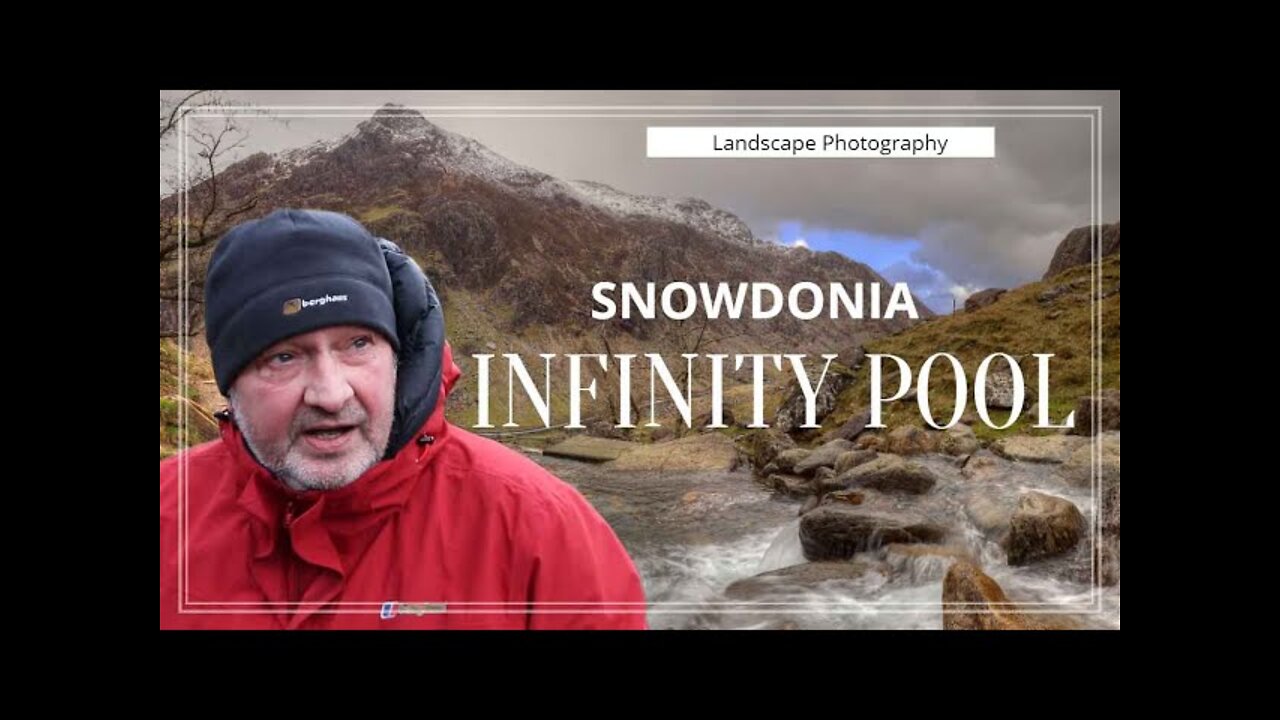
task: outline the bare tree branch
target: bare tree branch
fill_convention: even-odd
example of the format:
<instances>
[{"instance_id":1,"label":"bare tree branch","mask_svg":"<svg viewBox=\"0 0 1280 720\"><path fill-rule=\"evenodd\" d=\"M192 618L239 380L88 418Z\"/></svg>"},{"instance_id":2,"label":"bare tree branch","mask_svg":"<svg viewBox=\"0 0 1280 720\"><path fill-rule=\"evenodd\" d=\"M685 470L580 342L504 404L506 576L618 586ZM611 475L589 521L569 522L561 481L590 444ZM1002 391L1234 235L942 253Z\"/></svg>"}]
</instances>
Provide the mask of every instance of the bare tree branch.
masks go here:
<instances>
[{"instance_id":1,"label":"bare tree branch","mask_svg":"<svg viewBox=\"0 0 1280 720\"><path fill-rule=\"evenodd\" d=\"M182 120L202 108L214 108L229 104L215 91L195 90L167 100L162 96L160 103L161 185L159 243L161 270L161 336L175 336L178 326L178 280L171 276L179 251L192 251L212 245L231 227L256 209L262 199L261 191L251 185L238 183L232 188L224 180L223 171L245 145L248 135L234 117L224 117L220 125L212 126L207 122L182 125ZM178 178L173 148L180 130L186 133L184 148L192 151L190 174ZM186 299L190 316L187 323L189 335L198 332L204 302L192 291ZM191 281L188 290L195 291L203 285L203 264L199 262L191 270ZM186 188L186 204L183 208L189 221L180 215L176 189ZM165 195L168 188L176 191Z\"/></svg>"},{"instance_id":2,"label":"bare tree branch","mask_svg":"<svg viewBox=\"0 0 1280 720\"><path fill-rule=\"evenodd\" d=\"M210 91L204 90L195 90L173 104L166 119L165 108L166 102L161 100L161 105L159 137L162 143L166 136L174 130L181 118L190 113L193 108L187 106L189 102L199 95Z\"/></svg>"}]
</instances>

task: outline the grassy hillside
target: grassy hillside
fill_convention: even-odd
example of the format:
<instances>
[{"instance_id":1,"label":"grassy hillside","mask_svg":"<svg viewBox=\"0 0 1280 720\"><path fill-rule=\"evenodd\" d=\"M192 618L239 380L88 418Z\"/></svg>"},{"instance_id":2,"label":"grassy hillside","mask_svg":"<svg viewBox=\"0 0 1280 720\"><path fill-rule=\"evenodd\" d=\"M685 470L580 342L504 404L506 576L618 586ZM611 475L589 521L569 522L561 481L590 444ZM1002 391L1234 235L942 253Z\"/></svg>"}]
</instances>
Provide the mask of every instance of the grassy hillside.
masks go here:
<instances>
[{"instance_id":1,"label":"grassy hillside","mask_svg":"<svg viewBox=\"0 0 1280 720\"><path fill-rule=\"evenodd\" d=\"M219 394L213 382L213 373L209 361L196 353L182 353L174 339L165 338L160 340L160 460L186 448L217 437L217 425L211 413L221 407ZM179 356L184 358L185 381L179 377ZM186 444L182 430L184 405L186 409Z\"/></svg>"},{"instance_id":2,"label":"grassy hillside","mask_svg":"<svg viewBox=\"0 0 1280 720\"><path fill-rule=\"evenodd\" d=\"M868 353L890 353L906 359L914 375L929 355L945 351L959 358L969 381L968 411L974 412L972 382L979 363L991 353L1002 352L1018 358L1029 393L1038 387L1038 368L1033 353L1054 353L1050 366L1050 420L1056 425L1075 407L1076 398L1089 394L1092 350L1091 331L1091 266L1081 266L1042 282L1037 282L1011 290L991 305L973 312L960 312L924 323L904 332L867 343ZM1105 257L1102 270L1102 387L1120 388L1120 256ZM930 378L930 406L936 421L945 422L954 408L954 377L949 364L935 361ZM841 395L839 405L823 426L835 427L870 403L869 362L860 370L858 380ZM885 423L890 427L909 425L926 427L915 401L887 405ZM980 438L1025 432L1034 434L1052 432L1032 428L1036 421L1027 411L1032 400L1028 399L1021 418L1007 431L994 431L979 422L973 426ZM897 389L896 370L884 380L886 394ZM1008 419L1008 411L993 410L990 417L999 425ZM1060 289L1058 296L1042 302L1042 294ZM884 366L887 372L895 366L890 360ZM1004 363L996 360L992 367L1004 367Z\"/></svg>"}]
</instances>

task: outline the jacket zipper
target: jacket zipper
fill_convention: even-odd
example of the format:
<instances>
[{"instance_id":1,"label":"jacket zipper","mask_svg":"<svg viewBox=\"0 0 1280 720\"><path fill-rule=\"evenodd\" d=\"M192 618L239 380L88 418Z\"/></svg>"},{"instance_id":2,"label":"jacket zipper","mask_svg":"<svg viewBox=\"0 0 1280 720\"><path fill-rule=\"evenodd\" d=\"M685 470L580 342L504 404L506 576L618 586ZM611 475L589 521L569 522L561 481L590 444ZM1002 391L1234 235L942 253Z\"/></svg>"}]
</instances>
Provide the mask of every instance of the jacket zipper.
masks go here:
<instances>
[{"instance_id":1,"label":"jacket zipper","mask_svg":"<svg viewBox=\"0 0 1280 720\"><path fill-rule=\"evenodd\" d=\"M286 596L290 602L300 600L298 593L298 587L299 581L297 563L293 556L293 543L291 535L291 528L294 521L295 502L289 501L286 505L283 518L283 526L288 547L284 555L288 568L286 575Z\"/></svg>"}]
</instances>

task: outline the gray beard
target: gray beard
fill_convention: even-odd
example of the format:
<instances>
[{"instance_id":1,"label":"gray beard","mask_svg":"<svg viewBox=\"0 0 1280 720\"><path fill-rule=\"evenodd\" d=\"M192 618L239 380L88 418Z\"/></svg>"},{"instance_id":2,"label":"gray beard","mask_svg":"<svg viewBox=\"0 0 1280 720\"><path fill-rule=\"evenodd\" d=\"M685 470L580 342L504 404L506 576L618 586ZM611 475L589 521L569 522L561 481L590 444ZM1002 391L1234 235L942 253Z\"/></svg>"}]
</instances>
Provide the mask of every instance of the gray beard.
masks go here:
<instances>
[{"instance_id":1,"label":"gray beard","mask_svg":"<svg viewBox=\"0 0 1280 720\"><path fill-rule=\"evenodd\" d=\"M297 456L296 441L283 451L283 456L258 441L258 433L244 413L240 412L236 397L233 392L229 399L234 419L244 438L246 446L255 459L288 487L296 491L327 491L339 489L352 483L380 461L386 451L390 438L390 428L393 418L387 420L388 433L379 446L376 440L363 436L363 429L357 429L365 440L363 450L346 459L340 466L318 472L308 467L306 462ZM392 406L387 412L395 413Z\"/></svg>"}]
</instances>

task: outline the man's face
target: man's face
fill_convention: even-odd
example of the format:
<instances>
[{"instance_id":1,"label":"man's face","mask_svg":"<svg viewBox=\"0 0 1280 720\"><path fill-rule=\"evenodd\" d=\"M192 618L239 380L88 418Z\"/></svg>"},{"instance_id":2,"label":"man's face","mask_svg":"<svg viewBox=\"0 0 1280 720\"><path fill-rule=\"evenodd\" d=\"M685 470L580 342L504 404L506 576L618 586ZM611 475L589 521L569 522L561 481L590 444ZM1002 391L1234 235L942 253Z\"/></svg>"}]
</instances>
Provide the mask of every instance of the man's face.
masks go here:
<instances>
[{"instance_id":1,"label":"man's face","mask_svg":"<svg viewBox=\"0 0 1280 720\"><path fill-rule=\"evenodd\" d=\"M231 388L230 399L236 421L256 459L295 490L329 490L347 486L380 460L386 450L394 415L396 364L392 347L380 333L360 326L334 326L290 338L269 348L242 371Z\"/></svg>"}]
</instances>

